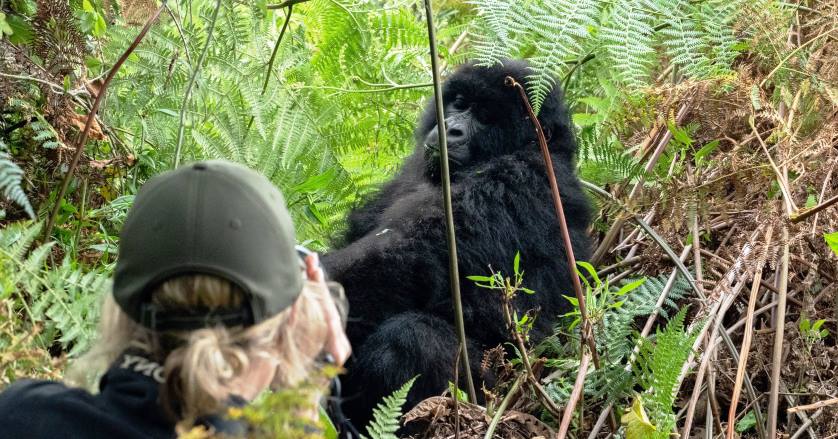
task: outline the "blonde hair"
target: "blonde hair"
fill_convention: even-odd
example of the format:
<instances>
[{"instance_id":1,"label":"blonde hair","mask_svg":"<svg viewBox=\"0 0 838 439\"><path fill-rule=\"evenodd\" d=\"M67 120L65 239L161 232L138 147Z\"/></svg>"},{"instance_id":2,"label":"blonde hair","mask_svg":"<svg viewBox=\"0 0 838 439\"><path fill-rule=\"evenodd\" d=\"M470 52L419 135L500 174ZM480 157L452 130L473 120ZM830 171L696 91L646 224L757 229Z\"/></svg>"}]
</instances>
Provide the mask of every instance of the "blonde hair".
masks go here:
<instances>
[{"instance_id":1,"label":"blonde hair","mask_svg":"<svg viewBox=\"0 0 838 439\"><path fill-rule=\"evenodd\" d=\"M104 370L126 349L133 347L145 350L163 363L165 383L161 385L161 401L182 424L193 422L197 417L219 412L229 395L229 384L246 372L250 362L259 356L276 359L278 366L272 387L292 387L307 377L326 342L328 331L317 296L324 293L314 284L307 281L295 304L269 319L247 328L218 326L190 331L153 332L131 320L116 304L111 295L107 295L103 307L98 340L91 350L75 362L67 372L68 382L87 387L94 387ZM211 309L229 309L239 307L245 298L244 292L230 282L213 276L197 274L170 279L159 286L151 295L153 303L164 310L185 310L199 307ZM170 407L178 407L178 413L172 412Z\"/></svg>"}]
</instances>

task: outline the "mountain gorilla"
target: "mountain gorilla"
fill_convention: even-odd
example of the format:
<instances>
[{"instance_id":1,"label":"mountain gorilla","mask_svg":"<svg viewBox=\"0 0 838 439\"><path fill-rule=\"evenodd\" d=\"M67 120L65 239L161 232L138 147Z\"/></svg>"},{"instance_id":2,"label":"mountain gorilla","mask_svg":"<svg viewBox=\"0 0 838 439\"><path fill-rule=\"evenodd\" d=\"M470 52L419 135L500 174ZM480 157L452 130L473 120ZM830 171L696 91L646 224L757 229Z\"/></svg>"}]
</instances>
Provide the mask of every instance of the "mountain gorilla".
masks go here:
<instances>
[{"instance_id":1,"label":"mountain gorilla","mask_svg":"<svg viewBox=\"0 0 838 439\"><path fill-rule=\"evenodd\" d=\"M449 282L449 263L441 186L436 108L431 97L415 131L416 149L395 178L385 185L375 197L349 215L345 245L325 255L323 261L330 276L345 287L351 308L347 331L355 352L345 380L346 412L359 426L368 419L375 404L416 375L420 375L409 395L407 408L446 389L453 376L458 347ZM514 304L519 311L539 310L531 335L536 341L549 334L558 316L571 307L563 295L572 295L572 284L543 161L532 124L516 90L503 84L507 75L522 81L532 73L524 62L510 61L487 68L469 64L460 68L444 83L443 98L448 141L454 223L458 248L461 292L471 365L476 377L483 351L510 339L496 292L476 287L466 276L489 273L489 266L508 275L516 252L520 250L525 286L536 291L533 295L519 294ZM560 90L556 86L544 101L539 117L550 147L575 254L580 261L589 258L590 244L586 231L590 221L590 206L574 171L575 140Z\"/></svg>"}]
</instances>

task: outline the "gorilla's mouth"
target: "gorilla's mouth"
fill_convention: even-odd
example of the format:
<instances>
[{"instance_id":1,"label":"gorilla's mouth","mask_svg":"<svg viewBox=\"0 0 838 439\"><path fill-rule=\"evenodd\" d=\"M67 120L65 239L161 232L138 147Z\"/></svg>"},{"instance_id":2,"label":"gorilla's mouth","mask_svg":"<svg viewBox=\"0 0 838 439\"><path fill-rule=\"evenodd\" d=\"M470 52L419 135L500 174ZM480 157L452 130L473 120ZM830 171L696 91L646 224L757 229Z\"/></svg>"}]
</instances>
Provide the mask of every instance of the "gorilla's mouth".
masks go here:
<instances>
[{"instance_id":1,"label":"gorilla's mouth","mask_svg":"<svg viewBox=\"0 0 838 439\"><path fill-rule=\"evenodd\" d=\"M427 144L424 144L425 157L429 167L440 167L440 161L441 149L436 145ZM449 148L448 153L448 160L450 165L457 166L462 165L462 160L457 156L456 152ZM454 145L455 148L458 145Z\"/></svg>"}]
</instances>

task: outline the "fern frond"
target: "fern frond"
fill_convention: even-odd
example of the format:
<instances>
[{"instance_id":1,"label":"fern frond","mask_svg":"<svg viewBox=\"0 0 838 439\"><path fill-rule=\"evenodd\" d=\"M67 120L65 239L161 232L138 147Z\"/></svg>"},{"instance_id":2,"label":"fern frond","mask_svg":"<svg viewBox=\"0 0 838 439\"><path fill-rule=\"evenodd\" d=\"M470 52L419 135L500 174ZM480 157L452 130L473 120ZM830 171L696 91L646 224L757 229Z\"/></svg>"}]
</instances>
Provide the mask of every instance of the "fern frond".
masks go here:
<instances>
[{"instance_id":1,"label":"fern frond","mask_svg":"<svg viewBox=\"0 0 838 439\"><path fill-rule=\"evenodd\" d=\"M0 141L0 191L6 199L10 200L23 208L29 217L35 219L35 214L29 200L24 191L22 186L24 173L22 169L13 162L10 154L5 151L6 146Z\"/></svg>"},{"instance_id":2,"label":"fern frond","mask_svg":"<svg viewBox=\"0 0 838 439\"><path fill-rule=\"evenodd\" d=\"M692 352L692 347L703 325L696 325L688 332L685 327L686 312L688 308L684 307L670 320L665 329L657 331L654 344L647 339L642 342L639 350L636 373L639 382L650 396L645 401L649 410L650 418L657 427L655 438L667 438L675 426L676 417L671 411L681 383L680 379L682 368Z\"/></svg>"},{"instance_id":3,"label":"fern frond","mask_svg":"<svg viewBox=\"0 0 838 439\"><path fill-rule=\"evenodd\" d=\"M604 41L604 46L609 57L618 73L617 77L629 87L640 88L649 85L649 74L656 60L656 54L654 46L654 25L656 18L647 7L647 0L619 0L610 11L609 17L600 30L600 38Z\"/></svg>"},{"instance_id":4,"label":"fern frond","mask_svg":"<svg viewBox=\"0 0 838 439\"><path fill-rule=\"evenodd\" d=\"M384 398L382 402L377 405L373 411L373 418L366 430L370 439L397 439L395 433L398 429L400 425L399 419L402 414L402 406L405 404L407 396L417 377L414 377L407 382L399 389L392 394Z\"/></svg>"},{"instance_id":5,"label":"fern frond","mask_svg":"<svg viewBox=\"0 0 838 439\"><path fill-rule=\"evenodd\" d=\"M536 73L527 78L528 91L535 111L539 111L541 105L554 85L554 80L567 69L567 61L573 59L578 60L583 54L583 44L589 36L589 30L595 26L599 11L600 2L595 0L568 1L547 2L540 8L532 2L520 2L528 6L517 18L524 20L518 24L535 35L535 50L530 62Z\"/></svg>"}]
</instances>

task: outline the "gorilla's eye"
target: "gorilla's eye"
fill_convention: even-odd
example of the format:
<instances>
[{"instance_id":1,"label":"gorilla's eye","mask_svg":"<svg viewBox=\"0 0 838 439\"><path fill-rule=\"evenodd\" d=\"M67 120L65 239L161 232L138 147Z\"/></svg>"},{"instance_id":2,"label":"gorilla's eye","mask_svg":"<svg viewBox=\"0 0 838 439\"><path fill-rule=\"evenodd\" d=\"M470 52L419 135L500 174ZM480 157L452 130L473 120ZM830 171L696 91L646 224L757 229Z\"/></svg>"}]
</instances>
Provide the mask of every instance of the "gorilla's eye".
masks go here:
<instances>
[{"instance_id":1,"label":"gorilla's eye","mask_svg":"<svg viewBox=\"0 0 838 439\"><path fill-rule=\"evenodd\" d=\"M465 110L468 108L468 103L466 99L463 95L462 95L457 94L455 98L451 105L453 109L460 111Z\"/></svg>"}]
</instances>

